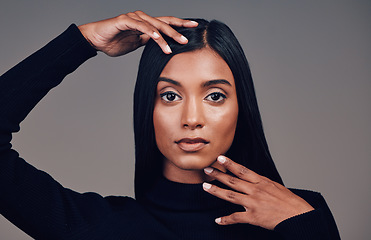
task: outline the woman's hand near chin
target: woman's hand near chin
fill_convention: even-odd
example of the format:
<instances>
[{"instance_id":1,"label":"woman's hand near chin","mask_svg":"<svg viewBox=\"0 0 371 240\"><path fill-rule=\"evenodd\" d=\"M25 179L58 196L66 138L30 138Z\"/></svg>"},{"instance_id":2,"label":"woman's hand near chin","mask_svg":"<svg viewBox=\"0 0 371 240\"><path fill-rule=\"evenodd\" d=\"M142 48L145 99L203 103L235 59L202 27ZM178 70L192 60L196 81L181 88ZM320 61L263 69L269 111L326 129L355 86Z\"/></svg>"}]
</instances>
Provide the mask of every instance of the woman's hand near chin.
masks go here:
<instances>
[{"instance_id":1,"label":"woman's hand near chin","mask_svg":"<svg viewBox=\"0 0 371 240\"><path fill-rule=\"evenodd\" d=\"M215 220L219 225L226 225L238 223L247 223L262 227L267 229L272 230L281 222L291 217L314 210L314 208L303 199L293 193L288 189L280 184L273 181L250 170L243 166L238 164L223 156L219 156L218 162L236 176L233 176L212 168L205 168L205 173L228 186L237 191L223 189L211 184L204 183L204 190L224 200L243 206L246 211L234 213L228 216L224 216Z\"/></svg>"},{"instance_id":2,"label":"woman's hand near chin","mask_svg":"<svg viewBox=\"0 0 371 240\"><path fill-rule=\"evenodd\" d=\"M171 26L185 27L197 27L197 22L181 19L174 17L152 17L141 11L135 11L112 18L79 26L80 30L84 36L95 49L103 52L110 56L119 56L130 52L147 43L147 41L151 38L160 46L164 53L171 54L171 50L162 36L164 34L172 38L176 41L182 44L185 44L189 41L183 36L172 28Z\"/></svg>"}]
</instances>

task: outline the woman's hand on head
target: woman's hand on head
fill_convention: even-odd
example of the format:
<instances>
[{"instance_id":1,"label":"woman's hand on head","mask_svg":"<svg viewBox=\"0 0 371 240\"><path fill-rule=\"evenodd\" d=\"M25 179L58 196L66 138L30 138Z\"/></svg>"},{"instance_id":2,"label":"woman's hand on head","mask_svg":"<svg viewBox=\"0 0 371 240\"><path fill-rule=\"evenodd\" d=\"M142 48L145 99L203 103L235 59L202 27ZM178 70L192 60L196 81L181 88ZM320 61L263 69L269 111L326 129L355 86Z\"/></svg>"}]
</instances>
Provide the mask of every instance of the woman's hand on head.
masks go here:
<instances>
[{"instance_id":1,"label":"woman's hand on head","mask_svg":"<svg viewBox=\"0 0 371 240\"><path fill-rule=\"evenodd\" d=\"M216 186L204 183L204 190L215 196L225 200L244 207L246 211L234 213L228 216L224 216L215 220L219 225L226 225L238 223L247 223L272 230L281 222L291 217L314 210L314 208L303 199L293 193L284 186L254 172L241 165L240 165L225 157L220 156L217 161L228 170L236 176L233 176L212 168L206 168L205 173L228 186L237 191L223 189Z\"/></svg>"},{"instance_id":2,"label":"woman's hand on head","mask_svg":"<svg viewBox=\"0 0 371 240\"><path fill-rule=\"evenodd\" d=\"M189 41L183 36L172 28L171 26L184 27L197 27L197 22L182 19L174 17L152 17L141 11L135 11L112 18L79 26L80 31L89 42L96 50L101 51L110 56L119 56L130 52L147 43L150 38L151 38L160 46L164 53L171 54L171 50L162 36L163 33L181 44L185 44Z\"/></svg>"}]
</instances>

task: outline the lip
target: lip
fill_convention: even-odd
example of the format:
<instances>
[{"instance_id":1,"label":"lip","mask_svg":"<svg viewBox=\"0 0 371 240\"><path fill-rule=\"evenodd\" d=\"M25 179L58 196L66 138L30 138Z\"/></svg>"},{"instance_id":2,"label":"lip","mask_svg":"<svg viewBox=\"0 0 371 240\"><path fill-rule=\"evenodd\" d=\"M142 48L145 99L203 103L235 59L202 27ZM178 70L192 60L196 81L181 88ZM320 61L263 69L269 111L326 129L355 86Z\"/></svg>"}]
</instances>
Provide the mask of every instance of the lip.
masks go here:
<instances>
[{"instance_id":1,"label":"lip","mask_svg":"<svg viewBox=\"0 0 371 240\"><path fill-rule=\"evenodd\" d=\"M179 146L179 148L186 152L196 152L204 148L204 147L210 142L202 138L198 138L198 137L196 138L184 138L174 142Z\"/></svg>"}]
</instances>

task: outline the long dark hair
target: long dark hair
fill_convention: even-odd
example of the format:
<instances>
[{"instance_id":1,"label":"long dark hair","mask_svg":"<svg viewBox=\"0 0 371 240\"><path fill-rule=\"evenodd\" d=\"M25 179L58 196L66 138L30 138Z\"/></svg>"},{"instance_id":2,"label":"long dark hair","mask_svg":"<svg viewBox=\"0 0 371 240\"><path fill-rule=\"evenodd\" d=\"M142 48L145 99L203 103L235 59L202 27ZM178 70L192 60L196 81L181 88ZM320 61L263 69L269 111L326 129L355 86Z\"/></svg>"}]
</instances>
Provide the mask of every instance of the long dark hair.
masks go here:
<instances>
[{"instance_id":1,"label":"long dark hair","mask_svg":"<svg viewBox=\"0 0 371 240\"><path fill-rule=\"evenodd\" d=\"M194 51L208 46L221 56L229 66L234 76L239 108L238 121L234 140L226 155L235 161L262 175L282 184L282 180L275 166L269 151L264 134L253 83L249 66L244 53L238 41L228 26L221 22L214 20L209 22L203 19L192 19L200 24L195 28L175 28L189 40L188 44L182 45L169 38L165 38L174 53L168 55L163 53L156 43L150 39L144 50L140 61L134 95L134 126L136 162L135 169L135 189L136 199L140 200L144 193L150 188L152 182L162 175L162 156L156 145L153 121L154 100L159 76L171 57L180 53Z\"/></svg>"}]
</instances>

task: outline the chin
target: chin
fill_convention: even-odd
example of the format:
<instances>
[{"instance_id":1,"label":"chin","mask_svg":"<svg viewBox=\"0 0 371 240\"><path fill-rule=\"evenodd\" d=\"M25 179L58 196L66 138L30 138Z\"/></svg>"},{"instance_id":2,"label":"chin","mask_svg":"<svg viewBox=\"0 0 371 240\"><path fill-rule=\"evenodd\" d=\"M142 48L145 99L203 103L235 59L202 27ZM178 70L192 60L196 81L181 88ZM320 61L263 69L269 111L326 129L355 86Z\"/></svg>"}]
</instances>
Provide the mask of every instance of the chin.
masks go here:
<instances>
[{"instance_id":1,"label":"chin","mask_svg":"<svg viewBox=\"0 0 371 240\"><path fill-rule=\"evenodd\" d=\"M178 157L176 161L172 161L174 165L175 165L179 168L183 169L184 170L202 170L207 167L208 167L213 164L216 160L216 157L212 157L194 156L180 156L182 157Z\"/></svg>"}]
</instances>

